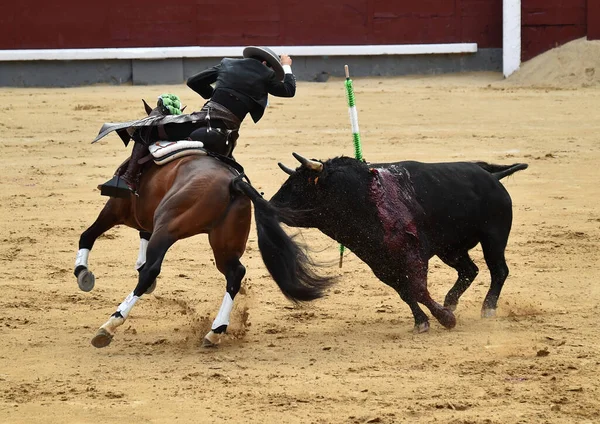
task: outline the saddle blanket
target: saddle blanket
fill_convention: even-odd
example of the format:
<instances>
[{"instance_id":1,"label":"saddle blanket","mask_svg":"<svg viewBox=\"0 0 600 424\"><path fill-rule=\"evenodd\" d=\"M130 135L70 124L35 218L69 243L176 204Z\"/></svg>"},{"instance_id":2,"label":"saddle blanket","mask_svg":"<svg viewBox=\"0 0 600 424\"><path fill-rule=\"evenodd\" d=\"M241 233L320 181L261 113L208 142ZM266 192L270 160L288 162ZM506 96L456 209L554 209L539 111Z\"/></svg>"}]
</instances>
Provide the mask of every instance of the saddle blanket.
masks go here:
<instances>
[{"instance_id":1,"label":"saddle blanket","mask_svg":"<svg viewBox=\"0 0 600 424\"><path fill-rule=\"evenodd\" d=\"M207 155L203 142L198 141L182 140L180 141L162 141L151 144L148 148L154 159L154 162L159 165L163 165L177 158L190 155Z\"/></svg>"}]
</instances>

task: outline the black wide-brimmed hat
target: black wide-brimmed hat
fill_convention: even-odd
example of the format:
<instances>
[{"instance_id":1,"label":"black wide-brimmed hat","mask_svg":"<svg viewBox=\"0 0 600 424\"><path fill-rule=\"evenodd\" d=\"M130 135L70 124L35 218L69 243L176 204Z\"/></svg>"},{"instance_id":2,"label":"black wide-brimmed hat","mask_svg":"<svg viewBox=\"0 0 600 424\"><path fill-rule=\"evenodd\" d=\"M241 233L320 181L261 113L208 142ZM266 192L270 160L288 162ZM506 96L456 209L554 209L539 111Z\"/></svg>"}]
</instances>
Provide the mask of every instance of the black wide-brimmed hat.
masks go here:
<instances>
[{"instance_id":1,"label":"black wide-brimmed hat","mask_svg":"<svg viewBox=\"0 0 600 424\"><path fill-rule=\"evenodd\" d=\"M248 46L244 48L243 53L243 58L258 58L267 62L268 65L274 70L276 75L279 80L283 80L285 75L279 56L269 48L265 47Z\"/></svg>"}]
</instances>

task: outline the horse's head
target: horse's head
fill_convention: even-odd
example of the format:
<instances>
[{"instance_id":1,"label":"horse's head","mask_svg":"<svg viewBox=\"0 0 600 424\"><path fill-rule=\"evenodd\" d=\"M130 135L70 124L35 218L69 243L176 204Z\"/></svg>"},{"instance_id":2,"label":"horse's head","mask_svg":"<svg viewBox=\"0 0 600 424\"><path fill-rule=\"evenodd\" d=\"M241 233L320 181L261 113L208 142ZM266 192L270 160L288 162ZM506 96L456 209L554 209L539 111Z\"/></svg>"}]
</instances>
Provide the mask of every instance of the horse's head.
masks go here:
<instances>
[{"instance_id":1,"label":"horse's head","mask_svg":"<svg viewBox=\"0 0 600 424\"><path fill-rule=\"evenodd\" d=\"M165 115L164 111L163 110L160 106L153 108L144 100L146 99L142 99L144 106L146 112L148 116L156 116Z\"/></svg>"}]
</instances>

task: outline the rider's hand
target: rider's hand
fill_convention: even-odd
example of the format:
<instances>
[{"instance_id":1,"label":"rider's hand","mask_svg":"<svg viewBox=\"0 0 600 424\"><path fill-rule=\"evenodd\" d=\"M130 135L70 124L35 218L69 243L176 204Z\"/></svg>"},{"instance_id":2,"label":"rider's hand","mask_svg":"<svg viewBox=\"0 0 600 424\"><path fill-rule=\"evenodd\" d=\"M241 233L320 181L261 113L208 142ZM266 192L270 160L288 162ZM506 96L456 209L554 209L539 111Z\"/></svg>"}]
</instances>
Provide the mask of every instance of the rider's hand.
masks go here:
<instances>
[{"instance_id":1,"label":"rider's hand","mask_svg":"<svg viewBox=\"0 0 600 424\"><path fill-rule=\"evenodd\" d=\"M289 55L283 54L280 56L281 64L284 65L292 65L292 60Z\"/></svg>"}]
</instances>

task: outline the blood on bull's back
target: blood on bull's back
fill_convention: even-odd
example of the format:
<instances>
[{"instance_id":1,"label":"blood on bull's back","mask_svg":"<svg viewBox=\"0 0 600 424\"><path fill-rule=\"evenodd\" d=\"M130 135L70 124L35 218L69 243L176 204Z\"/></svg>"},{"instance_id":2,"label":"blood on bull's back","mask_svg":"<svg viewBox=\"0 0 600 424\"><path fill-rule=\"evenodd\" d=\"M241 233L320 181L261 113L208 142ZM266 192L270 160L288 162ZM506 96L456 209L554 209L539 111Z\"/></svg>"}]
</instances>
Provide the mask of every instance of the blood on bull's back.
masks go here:
<instances>
[{"instance_id":1,"label":"blood on bull's back","mask_svg":"<svg viewBox=\"0 0 600 424\"><path fill-rule=\"evenodd\" d=\"M512 201L506 189L495 176L474 162L428 163L406 161L396 164L386 164L382 166L397 176L400 191L412 193L421 212L421 230L431 244L432 255L450 250L455 246L466 246L469 250L477 245L482 231L492 222L510 228L512 221Z\"/></svg>"}]
</instances>

